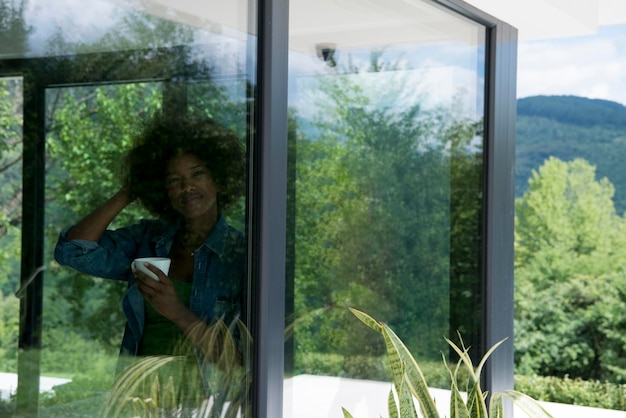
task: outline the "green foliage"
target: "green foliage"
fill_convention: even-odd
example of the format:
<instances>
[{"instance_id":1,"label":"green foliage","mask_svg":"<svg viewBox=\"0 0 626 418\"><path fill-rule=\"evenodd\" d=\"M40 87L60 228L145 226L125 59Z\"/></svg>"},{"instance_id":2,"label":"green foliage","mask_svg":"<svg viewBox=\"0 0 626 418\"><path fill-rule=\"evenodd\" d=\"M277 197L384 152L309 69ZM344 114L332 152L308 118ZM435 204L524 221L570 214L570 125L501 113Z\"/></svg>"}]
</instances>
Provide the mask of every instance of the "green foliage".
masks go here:
<instances>
[{"instance_id":1,"label":"green foliage","mask_svg":"<svg viewBox=\"0 0 626 418\"><path fill-rule=\"evenodd\" d=\"M104 375L109 377L109 384L116 367L119 348L107 349L101 345L85 339L79 332L65 328L52 328L46 334L41 353L41 374L63 377L68 376L74 378L74 376L86 378L90 376ZM86 369L85 365L89 365L89 369Z\"/></svg>"},{"instance_id":2,"label":"green foliage","mask_svg":"<svg viewBox=\"0 0 626 418\"><path fill-rule=\"evenodd\" d=\"M361 321L382 336L386 343L395 394L390 391L389 398L389 413L390 417L411 418L416 418L420 416L426 418L439 418L439 414L425 378L421 369L405 345L391 329L387 324L378 321L362 311L350 307L351 312ZM458 354L459 360L455 366L446 366L451 376L451 389L450 416L473 418L504 417L503 398L509 399L531 417L552 417L534 399L520 392L509 390L492 394L488 409L486 401L486 395L480 388L481 372L489 356L502 342L495 345L485 354L478 365L475 368L465 346L459 347L450 340L446 339L451 348ZM470 375L465 387L459 387L459 371L464 368ZM468 394L465 400L460 391L464 391ZM350 413L344 410L344 416L349 417ZM419 413L415 406L417 402L419 406Z\"/></svg>"},{"instance_id":3,"label":"green foliage","mask_svg":"<svg viewBox=\"0 0 626 418\"><path fill-rule=\"evenodd\" d=\"M515 379L515 388L539 400L550 402L587 406L605 409L626 411L626 385L607 382L584 380L579 378L544 376L528 376L516 374Z\"/></svg>"},{"instance_id":4,"label":"green foliage","mask_svg":"<svg viewBox=\"0 0 626 418\"><path fill-rule=\"evenodd\" d=\"M623 382L626 377L626 364L624 360L626 339L622 330L626 325L626 316L622 309L626 296L626 277L623 272L624 254L624 221L615 212L612 202L613 187L606 179L596 180L594 167L582 160L566 162L551 157L533 176L523 197L516 201L515 258L516 279L515 288L516 372L523 374L537 374L547 376L567 376Z\"/></svg>"},{"instance_id":5,"label":"green foliage","mask_svg":"<svg viewBox=\"0 0 626 418\"><path fill-rule=\"evenodd\" d=\"M18 289L21 248L21 227L22 211L21 204L22 134L22 80L18 78L2 78L0 82L0 264L2 268L0 272L0 370L15 372L16 368L19 319L19 300L13 296ZM5 7L5 3L1 2L0 9ZM9 16L0 17L0 21Z\"/></svg>"},{"instance_id":6,"label":"green foliage","mask_svg":"<svg viewBox=\"0 0 626 418\"><path fill-rule=\"evenodd\" d=\"M28 49L28 37L32 30L32 27L28 27L24 17L24 13L27 6L25 0L0 0L0 54L7 56L13 56L25 53Z\"/></svg>"},{"instance_id":7,"label":"green foliage","mask_svg":"<svg viewBox=\"0 0 626 418\"><path fill-rule=\"evenodd\" d=\"M11 372L16 372L17 366L17 362L19 322L19 300L11 294L4 296L0 290L0 371Z\"/></svg>"},{"instance_id":8,"label":"green foliage","mask_svg":"<svg viewBox=\"0 0 626 418\"><path fill-rule=\"evenodd\" d=\"M445 348L440 335L449 333L451 305L468 307L452 319L464 329L476 329L480 302L471 291L479 285L478 249L481 196L481 151L471 143L480 135L481 122L467 120L448 109L422 107L422 99L415 89L409 89L402 75L385 74L385 83L370 82L379 67L381 56L373 54L371 68L340 71L330 77L320 76L298 93L317 110L312 115L293 115L297 124L295 144L295 268L294 305L297 318L317 309L356 304L389 322L407 341L407 345L427 358L436 359ZM296 329L294 341L296 352L339 353L349 357L359 354L377 357L385 351L379 340L346 325L350 319L345 310L329 310L323 315L303 320ZM465 291L449 295L453 282Z\"/></svg>"},{"instance_id":9,"label":"green foliage","mask_svg":"<svg viewBox=\"0 0 626 418\"><path fill-rule=\"evenodd\" d=\"M536 257L543 257L544 252L551 249L571 254L575 261L580 261L580 265L588 265L591 269L599 272L612 266L605 266L604 261L611 261L607 256L599 263L598 257L610 253L620 236L620 218L616 215L612 202L614 189L607 179L595 180L595 168L585 161L580 159L567 163L552 157L534 174L522 199L518 200L516 206L516 251L518 264L526 264ZM579 265L574 265L572 270L578 270Z\"/></svg>"},{"instance_id":10,"label":"green foliage","mask_svg":"<svg viewBox=\"0 0 626 418\"><path fill-rule=\"evenodd\" d=\"M49 94L48 101L56 104L47 115L50 121L47 137L47 149L51 160L55 162L55 168L48 173L47 180L49 186L47 192L52 202L64 209L65 219L60 217L53 204L48 205L52 223L60 226L76 220L76 214L82 215L99 205L121 187L121 165L125 152L133 145L132 140L144 121L161 107L161 92L158 85L137 83L121 85L93 87L76 87L54 90ZM116 221L116 225L123 225L137 218L142 213L135 211L124 211Z\"/></svg>"},{"instance_id":11,"label":"green foliage","mask_svg":"<svg viewBox=\"0 0 626 418\"><path fill-rule=\"evenodd\" d=\"M346 356L338 354L326 353L296 352L295 357L294 375L305 374L323 375L341 377L357 378L372 380L386 380L388 375L384 362L384 358L380 357L361 356L357 355L353 356Z\"/></svg>"}]
</instances>

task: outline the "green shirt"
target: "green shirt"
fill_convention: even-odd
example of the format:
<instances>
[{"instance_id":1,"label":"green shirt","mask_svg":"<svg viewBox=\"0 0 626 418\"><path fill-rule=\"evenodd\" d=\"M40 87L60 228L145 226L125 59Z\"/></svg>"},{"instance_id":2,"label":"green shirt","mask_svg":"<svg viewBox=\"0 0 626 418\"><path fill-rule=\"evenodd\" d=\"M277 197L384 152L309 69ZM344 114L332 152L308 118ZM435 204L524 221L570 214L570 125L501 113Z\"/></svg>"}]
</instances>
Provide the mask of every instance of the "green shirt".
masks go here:
<instances>
[{"instance_id":1,"label":"green shirt","mask_svg":"<svg viewBox=\"0 0 626 418\"><path fill-rule=\"evenodd\" d=\"M184 340L184 336L179 328L172 322L157 312L150 303L145 303L146 314L144 330L138 353L140 356L161 355L177 355L181 352L175 352L178 345ZM188 307L191 295L192 283L188 283L172 279L171 280L177 293L184 305Z\"/></svg>"},{"instance_id":2,"label":"green shirt","mask_svg":"<svg viewBox=\"0 0 626 418\"><path fill-rule=\"evenodd\" d=\"M157 312L150 304L146 303L146 316L143 335L139 350L139 356L143 357L152 356L182 356L176 361L167 364L159 368L157 373L159 380L160 394L174 403L170 406L180 405L198 407L203 398L204 393L198 367L193 354L193 348L181 331L175 324ZM192 284L171 279L177 294L185 306L189 306ZM146 397L152 396L152 391L154 379L147 379L148 386L144 388Z\"/></svg>"}]
</instances>

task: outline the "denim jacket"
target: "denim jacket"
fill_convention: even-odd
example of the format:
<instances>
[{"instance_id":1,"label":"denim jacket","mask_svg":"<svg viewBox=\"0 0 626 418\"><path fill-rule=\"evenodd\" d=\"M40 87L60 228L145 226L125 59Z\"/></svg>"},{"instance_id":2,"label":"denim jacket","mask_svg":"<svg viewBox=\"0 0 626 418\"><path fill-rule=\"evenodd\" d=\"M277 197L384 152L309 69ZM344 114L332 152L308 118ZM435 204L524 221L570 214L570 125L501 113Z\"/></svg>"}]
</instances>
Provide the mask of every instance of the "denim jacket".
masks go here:
<instances>
[{"instance_id":1,"label":"denim jacket","mask_svg":"<svg viewBox=\"0 0 626 418\"><path fill-rule=\"evenodd\" d=\"M143 332L145 316L144 299L137 287L130 265L135 258L154 256L167 257L180 224L170 224L156 220L142 220L140 223L115 230L107 230L98 242L68 239L67 234L70 228L63 230L56 245L54 255L58 263L93 276L116 280L124 280L128 282L128 288L122 302L122 308L127 320L120 353L136 357ZM194 274L189 308L204 321L209 324L215 320L222 319L228 325L241 315L241 310L244 303L245 240L241 233L228 225L222 215L208 238L194 254ZM203 371L203 356L196 348L196 355L201 371ZM207 377L202 373L206 384Z\"/></svg>"}]
</instances>

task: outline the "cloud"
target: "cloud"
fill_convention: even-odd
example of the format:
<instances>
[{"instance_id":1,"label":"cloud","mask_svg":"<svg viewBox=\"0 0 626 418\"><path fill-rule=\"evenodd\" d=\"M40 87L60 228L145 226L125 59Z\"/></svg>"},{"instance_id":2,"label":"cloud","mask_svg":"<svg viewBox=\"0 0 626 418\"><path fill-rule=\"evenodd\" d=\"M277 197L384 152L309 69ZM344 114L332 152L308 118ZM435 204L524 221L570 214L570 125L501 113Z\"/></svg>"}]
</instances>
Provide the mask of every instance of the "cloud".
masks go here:
<instances>
[{"instance_id":1,"label":"cloud","mask_svg":"<svg viewBox=\"0 0 626 418\"><path fill-rule=\"evenodd\" d=\"M44 0L30 0L25 11L25 18L34 31L29 38L30 49L36 54L42 54L48 46L48 41L55 33L59 32L63 34L65 40L69 42L78 42L89 43L94 41L109 30L114 23L114 17L116 8L113 4L101 1L91 0L87 8L83 0L57 0L53 2Z\"/></svg>"},{"instance_id":2,"label":"cloud","mask_svg":"<svg viewBox=\"0 0 626 418\"><path fill-rule=\"evenodd\" d=\"M626 55L623 51L626 47L626 25L602 29L597 35L556 40L520 42L518 53L518 97L525 97L535 95L573 95L610 100L626 104Z\"/></svg>"}]
</instances>

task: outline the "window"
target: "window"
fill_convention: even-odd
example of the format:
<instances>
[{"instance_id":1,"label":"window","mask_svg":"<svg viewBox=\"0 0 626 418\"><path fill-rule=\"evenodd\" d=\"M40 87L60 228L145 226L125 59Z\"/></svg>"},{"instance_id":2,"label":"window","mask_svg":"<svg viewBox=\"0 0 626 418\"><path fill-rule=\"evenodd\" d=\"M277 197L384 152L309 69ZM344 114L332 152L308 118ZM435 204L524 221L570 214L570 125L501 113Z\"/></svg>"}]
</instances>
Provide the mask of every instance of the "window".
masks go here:
<instances>
[{"instance_id":1,"label":"window","mask_svg":"<svg viewBox=\"0 0 626 418\"><path fill-rule=\"evenodd\" d=\"M427 381L436 387L449 388L448 376L440 357L449 350L443 336L458 342L458 331L477 358L483 349L482 320L482 222L484 179L484 127L486 27L428 2L348 2L325 4L325 18L311 23L312 10L323 6L316 3L294 1L290 2L289 131L291 185L288 208L287 323L295 324L286 347L285 416L332 416L345 407L366 416L385 415L389 385L385 345L381 336L363 326L346 308L355 307L390 325L424 367ZM377 395L365 395L377 387Z\"/></svg>"},{"instance_id":2,"label":"window","mask_svg":"<svg viewBox=\"0 0 626 418\"><path fill-rule=\"evenodd\" d=\"M155 113L206 116L232 132L244 149L250 140L250 73L254 68L254 45L247 35L248 9L241 7L211 15L211 22L156 2L140 6L133 3L93 2L87 14L79 1L67 4L32 2L21 8L3 1L14 35L2 56L2 74L20 74L23 78L2 78L2 94L12 97L2 115L3 139L3 196L24 207L23 228L8 205L3 210L2 256L10 260L2 285L3 297L10 303L3 303L3 335L17 337L2 343L2 371L10 379L2 389L2 403L24 415L44 411L52 416L65 416L69 413L97 416L111 403L108 397L114 382L126 319L121 304L128 287L124 281L105 280L56 263L53 253L60 232L114 195L123 184L121 169L126 152L134 145L137 134ZM141 218L155 218L137 203L131 203L108 225L111 230L138 223ZM164 388L161 396L150 400L147 392L134 404L123 399L115 408L163 408L168 388ZM224 212L227 222L245 235L245 198ZM22 87L24 91L24 148L20 149ZM23 158L24 179L17 170ZM14 309L21 302L21 313ZM16 290L21 299L13 298Z\"/></svg>"},{"instance_id":3,"label":"window","mask_svg":"<svg viewBox=\"0 0 626 418\"><path fill-rule=\"evenodd\" d=\"M512 185L511 181L515 30L455 0L371 2L348 1L313 3L284 0L249 2L95 1L86 9L81 1L0 0L0 36L0 86L14 122L0 124L2 138L17 134L17 142L5 142L0 150L2 166L18 160L2 174L2 222L12 227L0 230L0 259L10 260L0 278L3 301L2 332L14 339L13 347L0 342L0 371L18 380L7 389L15 398L2 397L0 410L30 415L97 414L112 386L126 319L120 306L127 285L76 272L53 261L53 250L59 233L115 193L123 182L118 173L136 132L158 111L171 115L203 114L233 132L246 150L247 186L246 195L225 213L228 223L244 234L247 250L244 314L254 343L252 352L244 351L244 374L254 376L250 397L252 416L297 417L307 406L300 397L321 382L326 392L332 383L343 389L348 377L360 385L385 379L380 341L346 312L346 306L358 307L391 324L432 368L433 386L441 386L439 353L448 349L442 337L461 334L475 356L512 331ZM502 348L486 371L488 389L512 386L512 346ZM117 228L151 215L133 202L109 227ZM22 221L7 219L9 197L21 195ZM310 410L322 417L335 406L321 402ZM129 409L158 407L140 396ZM312 398L330 401L342 391L329 391Z\"/></svg>"}]
</instances>

